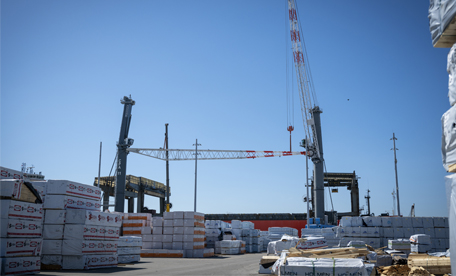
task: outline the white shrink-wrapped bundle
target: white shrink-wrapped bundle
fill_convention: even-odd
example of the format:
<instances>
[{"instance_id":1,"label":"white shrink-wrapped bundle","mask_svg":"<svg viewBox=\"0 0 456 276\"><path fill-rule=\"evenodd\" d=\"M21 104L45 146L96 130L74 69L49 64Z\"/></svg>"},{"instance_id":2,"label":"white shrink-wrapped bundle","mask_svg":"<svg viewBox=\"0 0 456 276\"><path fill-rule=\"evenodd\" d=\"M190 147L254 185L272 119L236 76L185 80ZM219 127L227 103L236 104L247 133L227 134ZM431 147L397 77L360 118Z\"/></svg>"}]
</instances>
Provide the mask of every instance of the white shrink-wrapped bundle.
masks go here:
<instances>
[{"instance_id":1,"label":"white shrink-wrapped bundle","mask_svg":"<svg viewBox=\"0 0 456 276\"><path fill-rule=\"evenodd\" d=\"M41 252L42 244L42 239L20 238L2 238L0 241L0 257L28 256L40 256Z\"/></svg>"},{"instance_id":2,"label":"white shrink-wrapped bundle","mask_svg":"<svg viewBox=\"0 0 456 276\"><path fill-rule=\"evenodd\" d=\"M41 257L41 264L44 265L60 266L61 268L62 264L62 255L44 255L44 253Z\"/></svg>"},{"instance_id":3,"label":"white shrink-wrapped bundle","mask_svg":"<svg viewBox=\"0 0 456 276\"><path fill-rule=\"evenodd\" d=\"M66 195L95 200L100 201L101 199L101 189L98 187L83 184L67 180L48 180L46 195Z\"/></svg>"},{"instance_id":4,"label":"white shrink-wrapped bundle","mask_svg":"<svg viewBox=\"0 0 456 276\"><path fill-rule=\"evenodd\" d=\"M69 256L63 256L62 265L62 269L79 269L77 270L86 269L106 268L111 267L117 267L118 261L118 257L115 253L114 255L91 255Z\"/></svg>"},{"instance_id":5,"label":"white shrink-wrapped bundle","mask_svg":"<svg viewBox=\"0 0 456 276\"><path fill-rule=\"evenodd\" d=\"M39 273L41 265L40 259L39 255L35 257L16 257L0 258L0 266L1 275L24 274L32 274Z\"/></svg>"},{"instance_id":6,"label":"white shrink-wrapped bundle","mask_svg":"<svg viewBox=\"0 0 456 276\"><path fill-rule=\"evenodd\" d=\"M42 207L45 209L80 209L93 210L98 211L101 207L100 201L91 199L75 197L76 196L56 195L46 195L46 200Z\"/></svg>"},{"instance_id":7,"label":"white shrink-wrapped bundle","mask_svg":"<svg viewBox=\"0 0 456 276\"><path fill-rule=\"evenodd\" d=\"M119 255L118 258L118 263L120 264L124 264L138 262L140 261L140 255Z\"/></svg>"},{"instance_id":8,"label":"white shrink-wrapped bundle","mask_svg":"<svg viewBox=\"0 0 456 276\"><path fill-rule=\"evenodd\" d=\"M232 229L242 229L242 222L238 220L232 220L231 223Z\"/></svg>"},{"instance_id":9,"label":"white shrink-wrapped bundle","mask_svg":"<svg viewBox=\"0 0 456 276\"><path fill-rule=\"evenodd\" d=\"M382 224L381 226L385 228L386 227L392 227L392 218L390 217L383 217L381 218L382 220Z\"/></svg>"},{"instance_id":10,"label":"white shrink-wrapped bundle","mask_svg":"<svg viewBox=\"0 0 456 276\"><path fill-rule=\"evenodd\" d=\"M450 105L455 105L456 101L456 44L454 44L450 50L448 55L447 64L447 70L449 74L448 90L448 94Z\"/></svg>"},{"instance_id":11,"label":"white shrink-wrapped bundle","mask_svg":"<svg viewBox=\"0 0 456 276\"><path fill-rule=\"evenodd\" d=\"M80 209L68 209L66 213L66 223L71 224L99 225L117 227L122 227L122 222L121 215L119 214L107 212L96 211Z\"/></svg>"},{"instance_id":12,"label":"white shrink-wrapped bundle","mask_svg":"<svg viewBox=\"0 0 456 276\"><path fill-rule=\"evenodd\" d=\"M62 255L73 255L96 254L115 254L117 251L117 241L111 241L89 240L63 240L62 251Z\"/></svg>"},{"instance_id":13,"label":"white shrink-wrapped bundle","mask_svg":"<svg viewBox=\"0 0 456 276\"><path fill-rule=\"evenodd\" d=\"M43 229L42 236L43 234L43 239L55 240L59 240L63 239L64 233L64 225L62 224L55 224L57 225L49 224L45 224L43 225Z\"/></svg>"},{"instance_id":14,"label":"white shrink-wrapped bundle","mask_svg":"<svg viewBox=\"0 0 456 276\"><path fill-rule=\"evenodd\" d=\"M451 230L449 234L449 241L450 255L456 256L456 231L453 229L456 229L456 173L445 177L446 187L447 200L447 204L449 211L449 225ZM456 271L456 258L451 258L451 267L452 271Z\"/></svg>"},{"instance_id":15,"label":"white shrink-wrapped bundle","mask_svg":"<svg viewBox=\"0 0 456 276\"><path fill-rule=\"evenodd\" d=\"M121 236L120 238L119 236L118 247L131 247L142 246L142 239L141 237L133 236Z\"/></svg>"},{"instance_id":16,"label":"white shrink-wrapped bundle","mask_svg":"<svg viewBox=\"0 0 456 276\"><path fill-rule=\"evenodd\" d=\"M69 240L79 240L83 239L90 240L103 240L105 235L105 231L100 231L104 228L101 226L92 225L72 224L65 224L64 229L64 239Z\"/></svg>"},{"instance_id":17,"label":"white shrink-wrapped bundle","mask_svg":"<svg viewBox=\"0 0 456 276\"><path fill-rule=\"evenodd\" d=\"M0 218L4 219L9 218L13 219L36 220L42 221L43 217L43 204L38 204L32 203L13 200L8 200L2 199L0 202Z\"/></svg>"},{"instance_id":18,"label":"white shrink-wrapped bundle","mask_svg":"<svg viewBox=\"0 0 456 276\"><path fill-rule=\"evenodd\" d=\"M43 242L42 251L43 255L62 255L62 251L63 241L61 240L43 240Z\"/></svg>"},{"instance_id":19,"label":"white shrink-wrapped bundle","mask_svg":"<svg viewBox=\"0 0 456 276\"><path fill-rule=\"evenodd\" d=\"M456 104L448 110L448 111L444 113L441 119L442 125L442 159L444 168L449 172L456 173Z\"/></svg>"},{"instance_id":20,"label":"white shrink-wrapped bundle","mask_svg":"<svg viewBox=\"0 0 456 276\"><path fill-rule=\"evenodd\" d=\"M44 224L64 224L66 219L66 211L68 210L59 210L47 209L49 210L44 210Z\"/></svg>"},{"instance_id":21,"label":"white shrink-wrapped bundle","mask_svg":"<svg viewBox=\"0 0 456 276\"><path fill-rule=\"evenodd\" d=\"M10 238L14 237L29 238L42 238L42 224L40 220L35 220L13 219L0 219L0 237L3 238L9 237Z\"/></svg>"},{"instance_id":22,"label":"white shrink-wrapped bundle","mask_svg":"<svg viewBox=\"0 0 456 276\"><path fill-rule=\"evenodd\" d=\"M23 179L23 173L20 171L15 170L7 168L0 166L0 179Z\"/></svg>"}]
</instances>

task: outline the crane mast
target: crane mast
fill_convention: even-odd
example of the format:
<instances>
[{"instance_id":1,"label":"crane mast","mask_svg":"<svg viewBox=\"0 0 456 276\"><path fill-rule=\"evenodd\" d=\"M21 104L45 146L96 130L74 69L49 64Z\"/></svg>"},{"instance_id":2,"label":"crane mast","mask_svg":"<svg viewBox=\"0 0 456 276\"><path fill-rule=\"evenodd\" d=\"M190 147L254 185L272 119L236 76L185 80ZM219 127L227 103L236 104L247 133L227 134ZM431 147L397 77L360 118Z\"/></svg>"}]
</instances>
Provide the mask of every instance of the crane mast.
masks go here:
<instances>
[{"instance_id":1,"label":"crane mast","mask_svg":"<svg viewBox=\"0 0 456 276\"><path fill-rule=\"evenodd\" d=\"M314 205L315 217L322 221L325 215L324 204L324 164L321 129L320 113L322 113L317 101L308 59L303 37L301 35L296 4L294 0L288 0L288 6L290 30L291 41L293 50L293 57L299 90L299 92L304 129L309 140L304 140L303 146L306 148L307 154L314 164L314 190Z\"/></svg>"}]
</instances>

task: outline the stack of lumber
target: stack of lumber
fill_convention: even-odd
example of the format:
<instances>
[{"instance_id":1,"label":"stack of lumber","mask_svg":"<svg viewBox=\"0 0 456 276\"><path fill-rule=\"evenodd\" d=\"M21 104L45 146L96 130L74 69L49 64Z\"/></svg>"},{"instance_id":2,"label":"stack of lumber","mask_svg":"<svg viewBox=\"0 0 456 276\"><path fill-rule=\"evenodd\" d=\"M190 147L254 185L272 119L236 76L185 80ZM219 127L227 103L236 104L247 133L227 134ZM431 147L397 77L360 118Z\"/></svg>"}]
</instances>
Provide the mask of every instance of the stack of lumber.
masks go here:
<instances>
[{"instance_id":1,"label":"stack of lumber","mask_svg":"<svg viewBox=\"0 0 456 276\"><path fill-rule=\"evenodd\" d=\"M377 268L378 273L382 276L388 276L392 275L403 276L408 276L410 271L410 268L406 265L395 265L391 266L384 266Z\"/></svg>"},{"instance_id":2,"label":"stack of lumber","mask_svg":"<svg viewBox=\"0 0 456 276\"><path fill-rule=\"evenodd\" d=\"M449 257L440 257L430 256L426 254L411 254L408 259L408 265L411 267L422 267L432 274L447 274L451 273L451 265Z\"/></svg>"},{"instance_id":3,"label":"stack of lumber","mask_svg":"<svg viewBox=\"0 0 456 276\"><path fill-rule=\"evenodd\" d=\"M366 256L369 254L369 250L366 248L359 248L350 247L346 248L336 248L324 249L302 250L294 248L290 248L289 251L288 257L295 257L318 258L356 258Z\"/></svg>"}]
</instances>

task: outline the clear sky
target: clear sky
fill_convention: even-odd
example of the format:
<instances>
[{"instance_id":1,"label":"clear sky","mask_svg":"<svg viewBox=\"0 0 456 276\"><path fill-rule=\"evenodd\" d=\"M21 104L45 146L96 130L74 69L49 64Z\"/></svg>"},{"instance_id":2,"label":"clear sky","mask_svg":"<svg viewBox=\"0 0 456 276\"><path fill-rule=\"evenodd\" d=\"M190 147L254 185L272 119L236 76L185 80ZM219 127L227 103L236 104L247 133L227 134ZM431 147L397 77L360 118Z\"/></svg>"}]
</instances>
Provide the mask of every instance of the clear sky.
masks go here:
<instances>
[{"instance_id":1,"label":"clear sky","mask_svg":"<svg viewBox=\"0 0 456 276\"><path fill-rule=\"evenodd\" d=\"M285 0L175 1L45 1L1 0L1 165L19 170L22 162L33 165L49 179L66 179L91 185L98 173L99 144L103 141L102 176L108 175L115 156L123 108L119 100L130 93L135 102L129 136L135 140L133 147L150 148L163 147L165 123L169 123L169 147L175 149L193 148L196 138L203 149L236 150L288 150L286 87L287 50L290 46L286 5ZM310 61L317 96L321 109L324 154L328 172L355 172L360 178L360 205L366 205L364 197L368 188L371 192L371 211L375 213L392 212L395 181L392 136L395 131L397 143L398 174L402 215L409 215L411 204L416 203L416 216L447 216L444 182L445 171L441 161L441 116L448 109L446 59L449 49L433 49L428 24L428 0L381 1L298 1L299 15ZM198 166L198 211L206 213L302 213L307 210L302 198L305 194L305 158L293 156L267 159L199 161ZM171 201L175 210L193 210L194 161L179 161L170 163ZM127 173L165 183L165 162L132 153L128 157ZM304 131L296 97L292 149L298 150ZM334 209L342 212L350 211L350 193L341 187L338 194L333 194ZM158 210L158 199L147 197L146 206ZM327 211L332 208L327 199Z\"/></svg>"}]
</instances>

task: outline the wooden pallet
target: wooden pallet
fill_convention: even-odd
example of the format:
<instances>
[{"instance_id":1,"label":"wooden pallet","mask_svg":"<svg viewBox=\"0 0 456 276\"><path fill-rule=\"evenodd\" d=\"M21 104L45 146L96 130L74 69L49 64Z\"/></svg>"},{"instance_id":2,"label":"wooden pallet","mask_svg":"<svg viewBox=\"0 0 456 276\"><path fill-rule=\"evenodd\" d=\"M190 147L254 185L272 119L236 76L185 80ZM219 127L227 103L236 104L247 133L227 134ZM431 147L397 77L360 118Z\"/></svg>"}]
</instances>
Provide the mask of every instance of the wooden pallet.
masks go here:
<instances>
[{"instance_id":1,"label":"wooden pallet","mask_svg":"<svg viewBox=\"0 0 456 276\"><path fill-rule=\"evenodd\" d=\"M449 257L440 257L430 256L426 254L410 254L408 260L408 265L411 267L422 267L432 274L447 274L451 273L451 263Z\"/></svg>"},{"instance_id":2,"label":"wooden pallet","mask_svg":"<svg viewBox=\"0 0 456 276\"><path fill-rule=\"evenodd\" d=\"M452 19L452 20L445 30L441 35L437 42L434 45L435 48L451 48L456 42L456 17Z\"/></svg>"}]
</instances>

